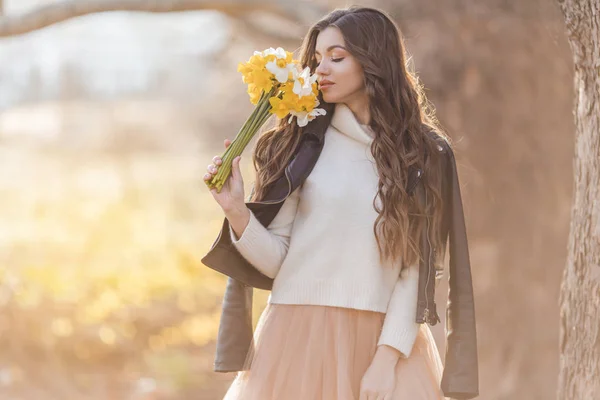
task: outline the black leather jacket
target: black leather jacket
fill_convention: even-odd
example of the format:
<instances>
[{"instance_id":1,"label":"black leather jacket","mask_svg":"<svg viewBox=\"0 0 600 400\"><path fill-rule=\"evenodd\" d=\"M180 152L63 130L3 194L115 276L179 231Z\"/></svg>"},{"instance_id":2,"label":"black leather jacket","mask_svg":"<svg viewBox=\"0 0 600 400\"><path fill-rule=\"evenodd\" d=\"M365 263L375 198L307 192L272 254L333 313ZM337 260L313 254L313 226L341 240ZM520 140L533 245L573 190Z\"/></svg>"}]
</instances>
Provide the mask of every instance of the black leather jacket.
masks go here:
<instances>
[{"instance_id":1,"label":"black leather jacket","mask_svg":"<svg viewBox=\"0 0 600 400\"><path fill-rule=\"evenodd\" d=\"M436 135L438 150L444 154L442 196L446 205L442 226L443 237L449 237L449 292L447 308L446 329L447 341L445 363L441 386L445 396L460 399L469 399L478 396L478 360L474 300L466 230L457 171L453 151L445 140ZM245 359L251 345L253 333L252 320L252 303L253 287L268 290L272 288L273 280L259 272L240 254L230 240L228 220L225 218L220 232L208 253L201 260L203 264L229 277L222 305L222 312L217 340L214 367L215 372L232 372L242 370ZM323 147L324 137L330 118L323 117L311 122L304 130L302 140L293 158L285 169L285 174L278 179L261 201L246 202L247 206L265 227L273 220L287 196L299 186L310 173L318 158ZM434 252L440 251L444 254L445 249L431 249L425 231L420 242L422 258L420 265L416 322L434 325L440 321L434 300L436 271ZM417 168L409 172L407 191L418 196L420 201L426 201L425 189L420 183L423 173Z\"/></svg>"}]
</instances>

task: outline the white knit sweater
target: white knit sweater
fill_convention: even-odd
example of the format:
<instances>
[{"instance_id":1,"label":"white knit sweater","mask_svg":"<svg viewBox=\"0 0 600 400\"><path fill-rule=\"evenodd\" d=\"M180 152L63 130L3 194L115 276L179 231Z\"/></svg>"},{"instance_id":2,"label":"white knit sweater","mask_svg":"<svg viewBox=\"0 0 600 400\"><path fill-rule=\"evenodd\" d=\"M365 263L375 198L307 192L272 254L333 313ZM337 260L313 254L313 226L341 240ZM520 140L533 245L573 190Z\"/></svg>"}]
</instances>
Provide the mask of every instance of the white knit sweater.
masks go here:
<instances>
[{"instance_id":1,"label":"white knit sweater","mask_svg":"<svg viewBox=\"0 0 600 400\"><path fill-rule=\"evenodd\" d=\"M243 257L265 275L275 279L268 303L287 304L306 304L343 307L387 313L377 345L386 344L397 349L407 358L410 354L420 326L415 322L418 281L418 266L410 266L400 275L400 262L393 265L381 265L373 229L377 213L373 207L378 181L377 167L370 151L373 132L365 125L360 125L353 113L345 104L339 103L335 108L331 123L326 132L324 146L315 166L305 181L287 198L273 221L265 228L251 212L250 220L240 239L230 230L232 242Z\"/></svg>"}]
</instances>

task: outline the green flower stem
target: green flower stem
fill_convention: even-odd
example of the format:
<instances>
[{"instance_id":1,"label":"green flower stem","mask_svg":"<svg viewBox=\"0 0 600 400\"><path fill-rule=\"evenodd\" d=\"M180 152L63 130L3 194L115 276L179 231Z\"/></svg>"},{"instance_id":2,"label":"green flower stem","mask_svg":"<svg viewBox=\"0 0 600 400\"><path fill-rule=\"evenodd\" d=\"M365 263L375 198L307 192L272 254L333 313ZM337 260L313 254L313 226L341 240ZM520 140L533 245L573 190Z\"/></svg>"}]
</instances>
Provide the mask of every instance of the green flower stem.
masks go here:
<instances>
[{"instance_id":1,"label":"green flower stem","mask_svg":"<svg viewBox=\"0 0 600 400\"><path fill-rule=\"evenodd\" d=\"M278 88L274 88L268 93L263 92L258 102L256 107L246 121L232 142L221 156L222 164L219 166L217 174L210 180L205 182L210 189L216 188L219 194L227 179L231 174L233 159L242 154L243 151L257 132L268 119L270 115L269 111L271 107L269 100Z\"/></svg>"}]
</instances>

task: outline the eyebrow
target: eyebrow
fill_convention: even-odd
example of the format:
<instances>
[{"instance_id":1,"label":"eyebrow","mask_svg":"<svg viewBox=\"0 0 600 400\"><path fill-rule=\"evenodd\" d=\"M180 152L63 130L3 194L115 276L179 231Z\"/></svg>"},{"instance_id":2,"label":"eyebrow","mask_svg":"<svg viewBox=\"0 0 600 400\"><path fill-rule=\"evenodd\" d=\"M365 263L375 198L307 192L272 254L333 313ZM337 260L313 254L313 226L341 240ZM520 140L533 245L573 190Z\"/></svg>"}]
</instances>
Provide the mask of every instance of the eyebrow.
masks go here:
<instances>
[{"instance_id":1,"label":"eyebrow","mask_svg":"<svg viewBox=\"0 0 600 400\"><path fill-rule=\"evenodd\" d=\"M326 52L328 52L335 48L340 48L344 50L347 50L344 46L340 45L331 45L333 46L329 46L326 50ZM315 54L322 55L317 51L315 50Z\"/></svg>"}]
</instances>

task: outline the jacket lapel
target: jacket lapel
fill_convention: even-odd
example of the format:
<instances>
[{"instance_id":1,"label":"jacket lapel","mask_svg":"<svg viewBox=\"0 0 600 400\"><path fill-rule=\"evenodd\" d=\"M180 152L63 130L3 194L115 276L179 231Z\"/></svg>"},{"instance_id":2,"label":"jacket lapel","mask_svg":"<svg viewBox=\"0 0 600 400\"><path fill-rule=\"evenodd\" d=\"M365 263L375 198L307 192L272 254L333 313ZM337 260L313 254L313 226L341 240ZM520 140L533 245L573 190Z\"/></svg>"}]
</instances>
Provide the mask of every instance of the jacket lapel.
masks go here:
<instances>
[{"instance_id":1,"label":"jacket lapel","mask_svg":"<svg viewBox=\"0 0 600 400\"><path fill-rule=\"evenodd\" d=\"M301 185L312 170L318 159L324 144L324 139L325 133L329 125L332 115L329 113L324 116L317 118L308 124L304 129L302 133L302 138L293 157L286 167L285 172L273 185L270 189L260 201L246 203L251 210L255 211L256 206L253 204L270 204L283 202L295 189Z\"/></svg>"}]
</instances>

